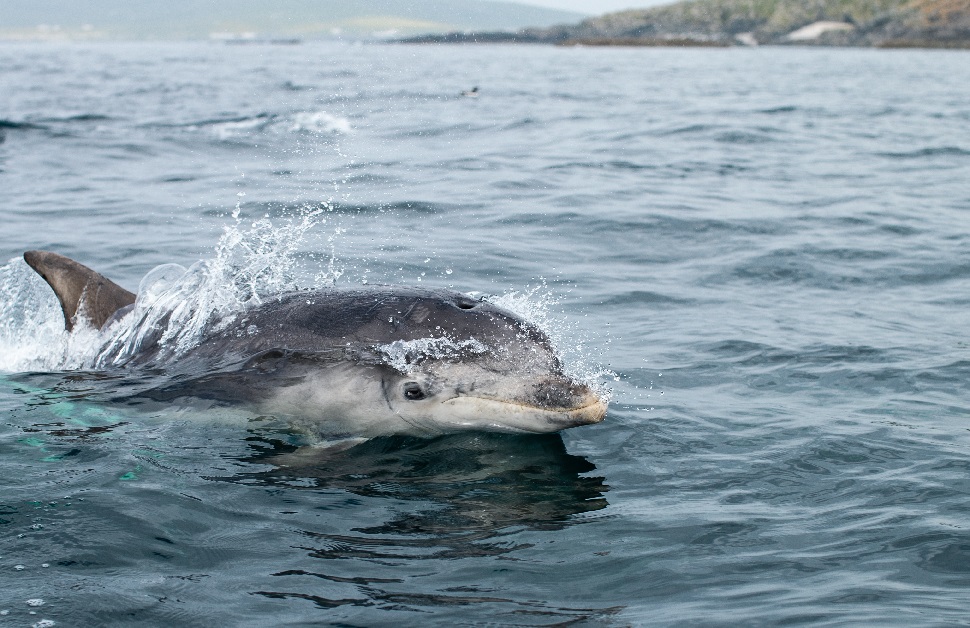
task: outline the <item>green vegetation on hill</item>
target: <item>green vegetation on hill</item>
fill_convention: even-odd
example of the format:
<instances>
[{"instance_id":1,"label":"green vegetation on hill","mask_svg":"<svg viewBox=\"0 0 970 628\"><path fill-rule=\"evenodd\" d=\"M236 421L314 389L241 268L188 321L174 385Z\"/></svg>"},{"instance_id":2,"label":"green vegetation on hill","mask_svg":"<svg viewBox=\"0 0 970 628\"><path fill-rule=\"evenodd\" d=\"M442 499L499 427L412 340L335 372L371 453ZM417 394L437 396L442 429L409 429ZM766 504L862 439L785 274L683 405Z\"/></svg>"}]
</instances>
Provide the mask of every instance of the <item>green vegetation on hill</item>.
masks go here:
<instances>
[{"instance_id":1,"label":"green vegetation on hill","mask_svg":"<svg viewBox=\"0 0 970 628\"><path fill-rule=\"evenodd\" d=\"M641 10L629 10L587 19L577 24L525 29L516 33L453 33L445 37L424 38L424 41L508 41L602 45L672 45L787 44L791 43L826 45L970 47L970 0L684 0L672 4Z\"/></svg>"},{"instance_id":2,"label":"green vegetation on hill","mask_svg":"<svg viewBox=\"0 0 970 628\"><path fill-rule=\"evenodd\" d=\"M580 24L580 32L588 30L592 33L613 34L627 36L658 36L673 33L684 35L700 35L714 38L752 32L759 40L783 36L803 26L818 21L844 21L859 25L868 24L887 18L903 4L901 0L694 0L660 7L646 11L626 11L588 20Z\"/></svg>"},{"instance_id":3,"label":"green vegetation on hill","mask_svg":"<svg viewBox=\"0 0 970 628\"><path fill-rule=\"evenodd\" d=\"M749 34L748 41L762 43L787 43L792 32L818 22L832 22L847 25L841 29L821 29L819 36L798 38L799 43L858 45L880 45L908 42L970 43L970 0L688 0L645 10L630 10L585 20L574 26L543 30L544 37L562 41L604 38L640 38L645 39L692 38L700 41L709 40L731 41L744 34Z\"/></svg>"}]
</instances>

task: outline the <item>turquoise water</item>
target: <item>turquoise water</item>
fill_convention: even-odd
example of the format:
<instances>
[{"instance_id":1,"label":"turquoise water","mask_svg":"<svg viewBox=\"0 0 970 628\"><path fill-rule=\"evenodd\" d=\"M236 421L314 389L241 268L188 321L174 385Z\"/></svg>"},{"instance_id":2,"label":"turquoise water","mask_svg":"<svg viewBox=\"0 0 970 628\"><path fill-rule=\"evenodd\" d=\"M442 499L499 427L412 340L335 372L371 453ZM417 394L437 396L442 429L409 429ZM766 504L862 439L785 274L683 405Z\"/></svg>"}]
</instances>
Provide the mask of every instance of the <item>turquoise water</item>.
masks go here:
<instances>
[{"instance_id":1,"label":"turquoise water","mask_svg":"<svg viewBox=\"0 0 970 628\"><path fill-rule=\"evenodd\" d=\"M962 625L970 618L970 432L968 328L970 296L970 65L964 52L803 49L709 50L371 46L70 45L1 44L0 49L0 370L0 610L11 625L384 625ZM518 299L553 332L569 362L586 371L612 370L613 396L606 422L545 437L472 434L428 440L385 437L326 457L307 450L300 436L264 416L232 421L211 409L135 401L127 394L163 375L92 369L89 339L64 337L52 298L17 258L29 248L57 250L133 289L158 264L221 260L270 292L281 287L370 282L443 286ZM479 98L459 95L477 84Z\"/></svg>"}]
</instances>

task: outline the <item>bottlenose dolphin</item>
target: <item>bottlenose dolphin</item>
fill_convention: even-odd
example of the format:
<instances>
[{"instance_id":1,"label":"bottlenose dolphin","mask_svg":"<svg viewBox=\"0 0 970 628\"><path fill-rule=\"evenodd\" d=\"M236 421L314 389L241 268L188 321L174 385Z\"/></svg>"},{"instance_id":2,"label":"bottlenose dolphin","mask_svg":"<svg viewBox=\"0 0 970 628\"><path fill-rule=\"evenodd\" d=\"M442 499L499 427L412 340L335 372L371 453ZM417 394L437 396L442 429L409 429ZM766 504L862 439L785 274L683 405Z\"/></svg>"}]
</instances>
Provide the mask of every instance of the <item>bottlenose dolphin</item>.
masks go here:
<instances>
[{"instance_id":1,"label":"bottlenose dolphin","mask_svg":"<svg viewBox=\"0 0 970 628\"><path fill-rule=\"evenodd\" d=\"M190 397L243 403L258 412L284 418L305 429L323 434L368 437L392 434L427 436L470 430L530 433L544 433L602 421L608 404L593 388L567 374L548 336L532 323L494 304L452 290L391 286L362 286L287 293L236 313L230 324L220 325L173 366L165 365L171 382L150 392L152 398L162 400ZM60 302L68 331L80 324L106 329L131 311L138 297L92 270L56 253L28 250L23 259L49 283ZM125 359L128 366L158 368L159 346L150 342Z\"/></svg>"}]
</instances>

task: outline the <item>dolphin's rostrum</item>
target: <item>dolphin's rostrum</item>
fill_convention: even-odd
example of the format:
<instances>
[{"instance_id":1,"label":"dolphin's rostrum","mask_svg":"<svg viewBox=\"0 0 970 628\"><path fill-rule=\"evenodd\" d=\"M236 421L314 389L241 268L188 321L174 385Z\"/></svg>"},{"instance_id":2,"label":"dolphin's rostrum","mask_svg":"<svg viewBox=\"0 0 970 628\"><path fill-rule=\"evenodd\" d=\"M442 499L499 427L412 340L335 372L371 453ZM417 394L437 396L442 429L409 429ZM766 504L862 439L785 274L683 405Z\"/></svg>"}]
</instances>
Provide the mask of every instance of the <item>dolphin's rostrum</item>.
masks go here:
<instances>
[{"instance_id":1,"label":"dolphin's rostrum","mask_svg":"<svg viewBox=\"0 0 970 628\"><path fill-rule=\"evenodd\" d=\"M567 374L549 338L539 328L504 308L451 290L387 286L364 286L287 293L237 313L229 325L221 325L167 371L173 376L170 384L151 391L156 400L190 396L244 404L259 412L281 417L319 434L367 437L390 434L433 435L468 430L544 433L601 421L606 414L606 400L588 385ZM137 297L89 268L54 252L28 251L23 258L49 283L61 303L68 331L81 324L108 329L131 311ZM149 344L125 359L128 367L153 366L160 347Z\"/></svg>"}]
</instances>

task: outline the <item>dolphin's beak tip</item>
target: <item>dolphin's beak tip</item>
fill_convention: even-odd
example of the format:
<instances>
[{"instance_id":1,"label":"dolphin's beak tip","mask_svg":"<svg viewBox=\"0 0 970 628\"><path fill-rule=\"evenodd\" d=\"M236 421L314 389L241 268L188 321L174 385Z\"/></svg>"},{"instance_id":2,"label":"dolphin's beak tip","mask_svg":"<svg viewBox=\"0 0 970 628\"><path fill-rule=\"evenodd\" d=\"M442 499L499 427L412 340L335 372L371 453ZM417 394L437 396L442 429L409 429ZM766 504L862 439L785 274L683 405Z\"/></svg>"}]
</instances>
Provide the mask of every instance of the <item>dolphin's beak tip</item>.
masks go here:
<instances>
[{"instance_id":1,"label":"dolphin's beak tip","mask_svg":"<svg viewBox=\"0 0 970 628\"><path fill-rule=\"evenodd\" d=\"M583 405L570 413L576 421L576 425L583 425L600 423L604 420L608 409L608 401L599 396L591 393L589 402Z\"/></svg>"}]
</instances>

